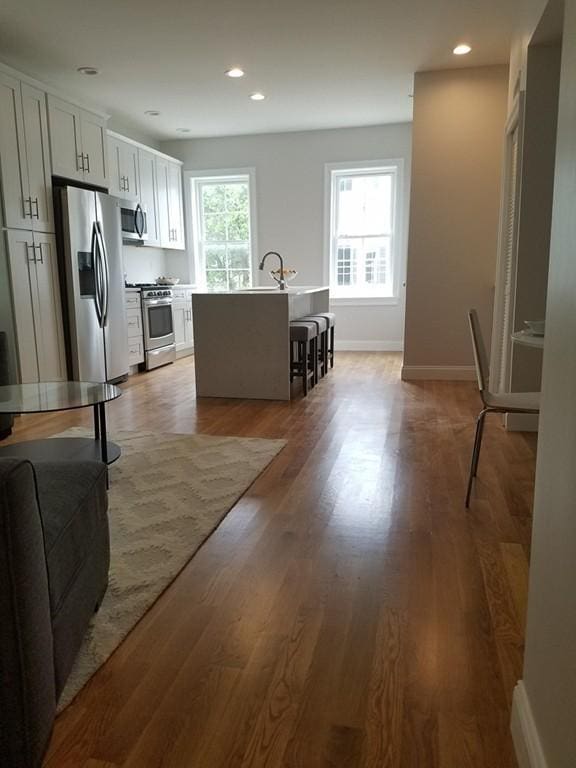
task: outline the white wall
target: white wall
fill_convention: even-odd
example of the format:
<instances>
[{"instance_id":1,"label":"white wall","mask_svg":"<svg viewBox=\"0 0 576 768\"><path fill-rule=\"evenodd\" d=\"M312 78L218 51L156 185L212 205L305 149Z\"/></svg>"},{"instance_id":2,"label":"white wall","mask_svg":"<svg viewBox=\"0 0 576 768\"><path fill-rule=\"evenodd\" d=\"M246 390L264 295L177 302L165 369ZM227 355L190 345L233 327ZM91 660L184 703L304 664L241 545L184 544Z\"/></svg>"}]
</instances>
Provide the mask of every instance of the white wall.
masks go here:
<instances>
[{"instance_id":1,"label":"white wall","mask_svg":"<svg viewBox=\"0 0 576 768\"><path fill-rule=\"evenodd\" d=\"M134 283L154 282L160 276L166 275L166 263L165 252L161 249L145 246L138 246L124 245L123 250L124 270L127 282Z\"/></svg>"},{"instance_id":2,"label":"white wall","mask_svg":"<svg viewBox=\"0 0 576 768\"><path fill-rule=\"evenodd\" d=\"M502 65L416 73L414 85L414 106L411 207L408 254L405 352L402 378L474 378L474 368L467 319L467 310L477 308L488 348L492 317L498 235L503 146L507 106L508 72Z\"/></svg>"},{"instance_id":3,"label":"white wall","mask_svg":"<svg viewBox=\"0 0 576 768\"><path fill-rule=\"evenodd\" d=\"M548 287L542 395L536 478L525 659L523 681L515 691L513 729L521 768L574 768L576 763L576 389L576 261L574 254L576 229L576 0L565 0L566 12L563 41L549 279Z\"/></svg>"},{"instance_id":4,"label":"white wall","mask_svg":"<svg viewBox=\"0 0 576 768\"><path fill-rule=\"evenodd\" d=\"M362 128L297 132L210 139L183 140L163 143L161 150L184 161L184 171L195 171L254 167L256 176L257 216L257 241L259 255L269 250L278 250L284 256L286 265L296 268L299 274L295 281L300 284L324 284L325 167L326 163L353 162L399 158L404 159L404 235L407 231L409 199L411 136L410 123ZM404 290L395 306L337 306L333 308L337 315L337 339L342 348L401 349L403 336ZM402 251L401 275L405 272L405 236Z\"/></svg>"}]
</instances>

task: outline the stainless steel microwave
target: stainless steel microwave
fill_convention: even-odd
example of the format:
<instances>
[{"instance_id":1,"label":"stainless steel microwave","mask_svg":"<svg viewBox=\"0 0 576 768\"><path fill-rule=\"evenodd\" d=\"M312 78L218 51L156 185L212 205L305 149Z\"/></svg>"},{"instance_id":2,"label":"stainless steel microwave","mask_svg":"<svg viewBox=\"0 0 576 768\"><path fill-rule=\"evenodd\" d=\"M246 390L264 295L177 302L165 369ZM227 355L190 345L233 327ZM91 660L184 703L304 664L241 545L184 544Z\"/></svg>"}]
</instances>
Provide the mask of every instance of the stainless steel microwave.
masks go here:
<instances>
[{"instance_id":1,"label":"stainless steel microwave","mask_svg":"<svg viewBox=\"0 0 576 768\"><path fill-rule=\"evenodd\" d=\"M121 223L122 237L123 241L128 243L139 242L145 242L148 238L147 215L146 208L136 202L119 199Z\"/></svg>"}]
</instances>

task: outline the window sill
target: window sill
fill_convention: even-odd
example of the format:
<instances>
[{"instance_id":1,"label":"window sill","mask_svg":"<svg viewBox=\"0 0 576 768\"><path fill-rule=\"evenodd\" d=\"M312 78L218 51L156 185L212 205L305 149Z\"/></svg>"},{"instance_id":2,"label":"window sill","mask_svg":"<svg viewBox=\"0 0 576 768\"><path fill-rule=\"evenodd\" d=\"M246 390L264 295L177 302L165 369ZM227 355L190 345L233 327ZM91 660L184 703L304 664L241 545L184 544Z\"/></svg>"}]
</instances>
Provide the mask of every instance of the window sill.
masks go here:
<instances>
[{"instance_id":1,"label":"window sill","mask_svg":"<svg viewBox=\"0 0 576 768\"><path fill-rule=\"evenodd\" d=\"M347 297L330 295L330 305L349 306L395 306L399 304L399 297L373 297L367 296Z\"/></svg>"}]
</instances>

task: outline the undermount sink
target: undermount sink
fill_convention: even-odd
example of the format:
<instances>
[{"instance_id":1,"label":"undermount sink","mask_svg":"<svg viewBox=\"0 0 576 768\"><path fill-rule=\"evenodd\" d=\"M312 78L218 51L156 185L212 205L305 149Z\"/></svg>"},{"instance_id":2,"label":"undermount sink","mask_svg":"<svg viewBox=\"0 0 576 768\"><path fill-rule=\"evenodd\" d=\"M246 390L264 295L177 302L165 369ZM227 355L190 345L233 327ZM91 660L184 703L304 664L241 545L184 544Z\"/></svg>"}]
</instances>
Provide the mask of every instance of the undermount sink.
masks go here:
<instances>
[{"instance_id":1,"label":"undermount sink","mask_svg":"<svg viewBox=\"0 0 576 768\"><path fill-rule=\"evenodd\" d=\"M241 291L246 292L260 291L265 292L278 292L281 290L277 287L269 286L254 286L256 287L240 289Z\"/></svg>"}]
</instances>

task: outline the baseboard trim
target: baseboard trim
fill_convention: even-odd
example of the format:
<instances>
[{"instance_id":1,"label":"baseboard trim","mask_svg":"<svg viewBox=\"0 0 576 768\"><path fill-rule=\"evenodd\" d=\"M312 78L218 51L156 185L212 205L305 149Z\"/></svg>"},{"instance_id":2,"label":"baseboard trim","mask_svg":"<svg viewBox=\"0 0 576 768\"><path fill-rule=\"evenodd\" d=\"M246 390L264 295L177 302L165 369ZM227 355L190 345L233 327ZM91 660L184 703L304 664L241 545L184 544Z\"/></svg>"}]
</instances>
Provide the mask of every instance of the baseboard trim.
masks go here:
<instances>
[{"instance_id":1,"label":"baseboard trim","mask_svg":"<svg viewBox=\"0 0 576 768\"><path fill-rule=\"evenodd\" d=\"M341 340L335 339L335 347L336 351L366 351L389 352L399 352L403 351L403 343L400 341L355 341Z\"/></svg>"},{"instance_id":2,"label":"baseboard trim","mask_svg":"<svg viewBox=\"0 0 576 768\"><path fill-rule=\"evenodd\" d=\"M519 414L516 413L512 414L506 414L505 419L505 426L508 431L538 432L539 422L539 416L536 414Z\"/></svg>"},{"instance_id":3,"label":"baseboard trim","mask_svg":"<svg viewBox=\"0 0 576 768\"><path fill-rule=\"evenodd\" d=\"M474 380L476 375L474 366L410 366L404 365L402 368L401 377L403 381L418 380L450 380L454 381L461 380Z\"/></svg>"},{"instance_id":4,"label":"baseboard trim","mask_svg":"<svg viewBox=\"0 0 576 768\"><path fill-rule=\"evenodd\" d=\"M511 730L517 758L520 768L548 768L527 693L523 682L521 679L516 685L513 696L511 723Z\"/></svg>"}]
</instances>

